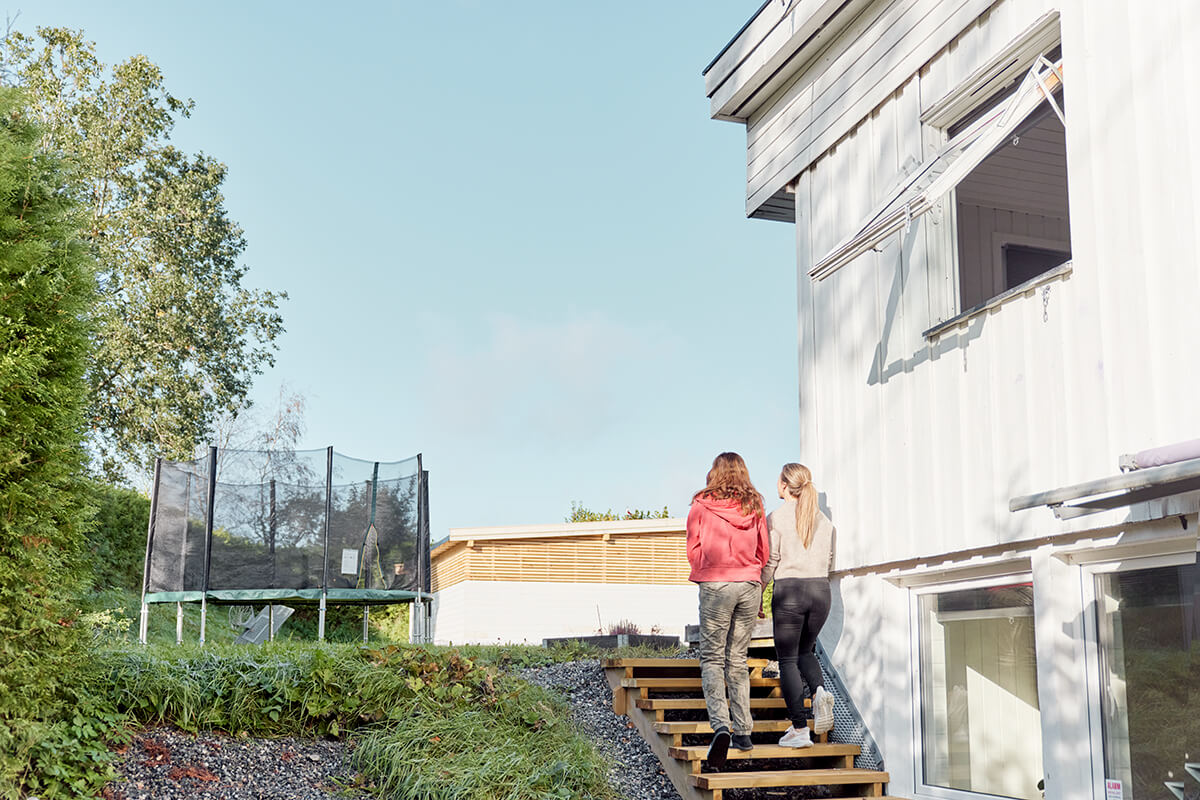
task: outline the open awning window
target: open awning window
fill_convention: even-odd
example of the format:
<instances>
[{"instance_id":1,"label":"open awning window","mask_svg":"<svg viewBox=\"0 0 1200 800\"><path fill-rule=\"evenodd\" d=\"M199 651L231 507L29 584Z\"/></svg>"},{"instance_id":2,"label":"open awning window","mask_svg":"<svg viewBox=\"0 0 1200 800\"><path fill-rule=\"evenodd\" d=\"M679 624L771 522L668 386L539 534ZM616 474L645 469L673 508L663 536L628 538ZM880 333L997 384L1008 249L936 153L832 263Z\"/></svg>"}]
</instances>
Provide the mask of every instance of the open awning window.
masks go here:
<instances>
[{"instance_id":1,"label":"open awning window","mask_svg":"<svg viewBox=\"0 0 1200 800\"><path fill-rule=\"evenodd\" d=\"M1043 56L1032 67L1016 91L955 136L939 153L922 164L900 183L852 234L816 263L809 273L813 279L822 280L863 253L874 248L891 235L907 230L912 220L928 211L994 151L1019 132L1020 126L1047 100L1057 115L1065 122L1062 108L1053 95L1063 87L1063 68L1061 59L1052 62Z\"/></svg>"}]
</instances>

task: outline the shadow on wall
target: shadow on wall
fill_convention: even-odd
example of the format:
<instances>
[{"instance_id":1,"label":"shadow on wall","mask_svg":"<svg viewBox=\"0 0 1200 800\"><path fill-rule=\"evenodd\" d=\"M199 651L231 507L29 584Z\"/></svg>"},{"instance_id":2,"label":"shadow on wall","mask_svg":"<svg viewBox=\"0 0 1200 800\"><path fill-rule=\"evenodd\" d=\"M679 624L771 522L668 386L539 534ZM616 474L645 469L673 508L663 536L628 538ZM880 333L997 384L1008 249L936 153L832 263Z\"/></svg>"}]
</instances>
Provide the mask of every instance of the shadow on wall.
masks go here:
<instances>
[{"instance_id":1,"label":"shadow on wall","mask_svg":"<svg viewBox=\"0 0 1200 800\"><path fill-rule=\"evenodd\" d=\"M841 638L844 625L844 604L842 600L840 581L835 579L831 583L831 606L830 613L820 635L821 642L827 653L834 653ZM831 510L826 492L818 492L818 504L820 509L830 521L834 521L834 516ZM836 540L834 544L836 553Z\"/></svg>"}]
</instances>

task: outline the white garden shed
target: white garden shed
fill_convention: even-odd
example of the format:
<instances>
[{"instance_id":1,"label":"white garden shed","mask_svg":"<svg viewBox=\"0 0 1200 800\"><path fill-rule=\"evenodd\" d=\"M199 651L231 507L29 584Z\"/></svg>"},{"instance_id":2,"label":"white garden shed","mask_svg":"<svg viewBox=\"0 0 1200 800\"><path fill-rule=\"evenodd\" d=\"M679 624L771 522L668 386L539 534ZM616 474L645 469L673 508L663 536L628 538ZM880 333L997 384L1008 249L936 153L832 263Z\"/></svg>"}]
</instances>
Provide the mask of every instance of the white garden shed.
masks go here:
<instances>
[{"instance_id":1,"label":"white garden shed","mask_svg":"<svg viewBox=\"0 0 1200 800\"><path fill-rule=\"evenodd\" d=\"M688 580L685 519L664 519L451 529L448 537L432 549L432 635L435 643L540 643L546 638L593 635L623 621L635 624L641 632L683 636L686 625L697 622L699 592Z\"/></svg>"}]
</instances>

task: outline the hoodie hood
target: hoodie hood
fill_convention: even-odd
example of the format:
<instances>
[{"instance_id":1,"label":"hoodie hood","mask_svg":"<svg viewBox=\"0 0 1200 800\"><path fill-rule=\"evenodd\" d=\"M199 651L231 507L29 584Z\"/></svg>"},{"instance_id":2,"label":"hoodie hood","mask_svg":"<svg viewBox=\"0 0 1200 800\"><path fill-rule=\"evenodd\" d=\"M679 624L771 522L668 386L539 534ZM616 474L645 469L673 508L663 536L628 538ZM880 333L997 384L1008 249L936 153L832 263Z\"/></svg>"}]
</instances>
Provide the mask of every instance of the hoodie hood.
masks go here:
<instances>
[{"instance_id":1,"label":"hoodie hood","mask_svg":"<svg viewBox=\"0 0 1200 800\"><path fill-rule=\"evenodd\" d=\"M687 541L688 557L691 568L689 579L695 582L759 582L762 568L769 558L769 541L766 520L761 514L744 514L736 500L725 500L708 497L698 497L693 502L687 518Z\"/></svg>"},{"instance_id":2,"label":"hoodie hood","mask_svg":"<svg viewBox=\"0 0 1200 800\"><path fill-rule=\"evenodd\" d=\"M694 503L701 505L707 510L732 526L743 530L753 528L757 521L764 517L760 514L746 514L742 512L739 501L728 499L719 499L707 496L702 496L695 499Z\"/></svg>"}]
</instances>

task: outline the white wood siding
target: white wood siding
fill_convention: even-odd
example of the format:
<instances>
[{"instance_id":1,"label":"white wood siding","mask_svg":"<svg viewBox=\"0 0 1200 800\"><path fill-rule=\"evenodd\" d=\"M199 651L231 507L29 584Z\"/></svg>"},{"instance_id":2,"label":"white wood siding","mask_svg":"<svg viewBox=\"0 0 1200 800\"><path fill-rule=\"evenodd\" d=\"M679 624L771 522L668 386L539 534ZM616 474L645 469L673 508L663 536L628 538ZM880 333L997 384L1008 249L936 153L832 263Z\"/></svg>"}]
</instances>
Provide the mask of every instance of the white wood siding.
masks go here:
<instances>
[{"instance_id":1,"label":"white wood siding","mask_svg":"<svg viewBox=\"0 0 1200 800\"><path fill-rule=\"evenodd\" d=\"M960 37L902 78L893 69L877 88L887 94L864 119L840 132L829 117L871 95L859 86L857 62L887 42L902 49L933 35L907 15L920 7L930 15L962 10L961 3L919 4L898 0L877 3L876 20L819 76L797 81L750 124L752 178L764 170L763 190L795 176L800 327L801 451L839 527L839 567L867 565L969 550L1123 520L1128 509L1061 524L1047 510L1009 513L1011 496L1113 474L1118 454L1200 435L1195 403L1200 384L1193 351L1200 338L1200 225L1194 188L1200 185L1200 110L1178 98L1200 96L1200 66L1191 43L1200 38L1200 4L1176 0L1152 6L1073 0L1062 8L1063 50L1067 65L1068 150L1075 272L928 341L920 333L958 310L956 278L949 270L947 227L954 214L936 211L823 282L812 285L805 274L813 263L859 222L897 177L909 156L919 161L934 145L919 116L1049 9L1034 0L1001 0L980 20L960 22ZM1133 509L1134 515L1194 509L1187 497L1156 509ZM908 33L902 42L875 25L886 18ZM755 148L756 141L773 132L781 144ZM815 100L834 85L843 89L824 101Z\"/></svg>"},{"instance_id":2,"label":"white wood siding","mask_svg":"<svg viewBox=\"0 0 1200 800\"><path fill-rule=\"evenodd\" d=\"M862 13L804 70L774 93L750 118L747 128L747 212L751 214L861 122L900 86L957 38L957 46L947 51L946 69L972 65L962 76L984 63L987 58L1051 8L1047 0L881 0ZM925 105L942 97L944 90Z\"/></svg>"}]
</instances>

